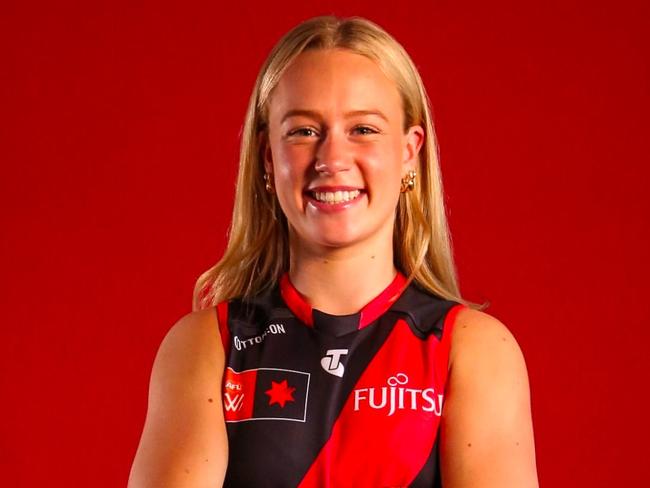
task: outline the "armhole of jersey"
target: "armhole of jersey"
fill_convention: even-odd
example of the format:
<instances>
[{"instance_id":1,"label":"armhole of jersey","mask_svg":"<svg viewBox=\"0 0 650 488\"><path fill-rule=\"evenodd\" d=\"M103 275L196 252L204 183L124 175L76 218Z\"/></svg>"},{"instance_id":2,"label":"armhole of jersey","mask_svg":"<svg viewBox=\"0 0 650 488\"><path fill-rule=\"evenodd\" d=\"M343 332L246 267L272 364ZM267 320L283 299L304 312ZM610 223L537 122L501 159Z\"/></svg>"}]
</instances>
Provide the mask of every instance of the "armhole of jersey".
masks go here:
<instances>
[{"instance_id":1,"label":"armhole of jersey","mask_svg":"<svg viewBox=\"0 0 650 488\"><path fill-rule=\"evenodd\" d=\"M463 304L456 304L448 311L444 319L442 336L440 344L440 352L439 356L440 360L439 366L441 375L444 379L443 385L443 391L446 384L449 371L449 359L454 326L455 326L457 314L467 306Z\"/></svg>"},{"instance_id":2,"label":"armhole of jersey","mask_svg":"<svg viewBox=\"0 0 650 488\"><path fill-rule=\"evenodd\" d=\"M228 325L228 301L223 301L218 303L216 307L216 312L217 316L218 326L222 344L224 349L224 354L226 363L227 365L230 348L229 349L230 341L230 333Z\"/></svg>"}]
</instances>

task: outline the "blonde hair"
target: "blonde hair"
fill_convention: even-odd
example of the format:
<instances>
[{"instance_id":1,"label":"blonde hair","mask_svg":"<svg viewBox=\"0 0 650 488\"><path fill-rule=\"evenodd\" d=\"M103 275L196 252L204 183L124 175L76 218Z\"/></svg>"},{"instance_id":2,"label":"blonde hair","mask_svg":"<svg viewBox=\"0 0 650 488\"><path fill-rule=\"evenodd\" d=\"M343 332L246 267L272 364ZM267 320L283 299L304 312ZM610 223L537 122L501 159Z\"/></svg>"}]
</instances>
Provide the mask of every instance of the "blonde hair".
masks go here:
<instances>
[{"instance_id":1,"label":"blonde hair","mask_svg":"<svg viewBox=\"0 0 650 488\"><path fill-rule=\"evenodd\" d=\"M460 296L453 259L450 235L445 212L437 146L428 97L416 67L402 46L378 25L359 17L341 19L331 16L320 16L303 22L287 33L272 50L259 73L249 103L243 128L234 208L227 247L221 260L198 278L194 291L193 309L202 309L235 297L250 297L274 285L289 265L289 244L287 220L279 206L276 197L265 190L263 162L260 147L260 136L267 128L268 102L271 94L285 70L297 56L306 50L340 48L365 56L376 62L388 77L395 82L402 98L405 130L412 125L421 125L425 131L425 141L420 151L420 164L415 189L401 195L397 208L393 241L395 266L421 287L443 298L467 304Z\"/></svg>"}]
</instances>

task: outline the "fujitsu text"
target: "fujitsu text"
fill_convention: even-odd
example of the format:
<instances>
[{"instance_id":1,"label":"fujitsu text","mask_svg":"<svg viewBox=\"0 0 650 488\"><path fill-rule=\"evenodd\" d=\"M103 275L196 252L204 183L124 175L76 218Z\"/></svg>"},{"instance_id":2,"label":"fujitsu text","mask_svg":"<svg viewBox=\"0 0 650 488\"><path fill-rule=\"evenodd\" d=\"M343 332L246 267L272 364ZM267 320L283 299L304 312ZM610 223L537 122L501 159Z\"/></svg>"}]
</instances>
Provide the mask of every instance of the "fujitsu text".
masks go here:
<instances>
[{"instance_id":1,"label":"fujitsu text","mask_svg":"<svg viewBox=\"0 0 650 488\"><path fill-rule=\"evenodd\" d=\"M398 373L397 375L390 377L387 381L388 386L354 389L354 411L359 411L362 407L367 406L373 409L378 410L384 409L388 410L387 416L391 416L398 410L420 410L426 412L433 412L434 415L440 416L442 412L443 394L436 394L434 388L419 389L406 387L409 381L408 376L403 373Z\"/></svg>"}]
</instances>

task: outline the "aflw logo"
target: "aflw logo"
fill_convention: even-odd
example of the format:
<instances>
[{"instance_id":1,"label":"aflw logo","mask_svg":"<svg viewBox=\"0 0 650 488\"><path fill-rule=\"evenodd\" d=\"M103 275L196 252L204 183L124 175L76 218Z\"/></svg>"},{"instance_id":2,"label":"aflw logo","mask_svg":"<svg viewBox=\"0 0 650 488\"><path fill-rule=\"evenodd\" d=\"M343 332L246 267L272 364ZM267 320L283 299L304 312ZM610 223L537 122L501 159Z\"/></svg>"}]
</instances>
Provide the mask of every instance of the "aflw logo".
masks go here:
<instances>
[{"instance_id":1,"label":"aflw logo","mask_svg":"<svg viewBox=\"0 0 650 488\"><path fill-rule=\"evenodd\" d=\"M415 410L420 410L426 412L432 412L437 416L441 415L443 399L443 394L435 394L434 388L420 389L408 388L407 386L409 380L407 375L403 373L398 373L387 380L388 386L384 386L380 388L363 388L354 390L354 411L359 411L362 405L367 405L373 409L388 409L388 416L392 416L396 410L402 410L406 409Z\"/></svg>"},{"instance_id":2,"label":"aflw logo","mask_svg":"<svg viewBox=\"0 0 650 488\"><path fill-rule=\"evenodd\" d=\"M343 376L345 370L344 366L340 361L341 356L348 354L348 349L335 349L326 351L326 356L321 359L321 365L325 371L331 374L339 377Z\"/></svg>"},{"instance_id":3,"label":"aflw logo","mask_svg":"<svg viewBox=\"0 0 650 488\"><path fill-rule=\"evenodd\" d=\"M230 381L226 381L225 388L233 391L232 393L227 391L224 394L224 407L226 411L236 412L242 409L243 402L244 398L244 394L241 390L241 385L234 383ZM239 391L239 394L234 392Z\"/></svg>"}]
</instances>

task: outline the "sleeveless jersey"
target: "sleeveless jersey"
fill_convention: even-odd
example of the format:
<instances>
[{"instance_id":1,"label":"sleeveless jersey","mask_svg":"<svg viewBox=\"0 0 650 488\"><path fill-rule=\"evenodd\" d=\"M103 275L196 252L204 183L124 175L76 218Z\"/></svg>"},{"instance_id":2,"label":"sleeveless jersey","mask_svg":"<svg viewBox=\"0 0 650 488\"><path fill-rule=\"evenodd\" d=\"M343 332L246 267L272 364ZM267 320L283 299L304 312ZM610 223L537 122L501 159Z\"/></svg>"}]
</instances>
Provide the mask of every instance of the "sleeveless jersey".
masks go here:
<instances>
[{"instance_id":1,"label":"sleeveless jersey","mask_svg":"<svg viewBox=\"0 0 650 488\"><path fill-rule=\"evenodd\" d=\"M455 316L462 306L429 294L399 274L386 289L356 314L336 316L313 309L285 274L276 286L252 299L236 299L220 303L217 308L220 331L226 353L226 367L223 380L223 405L229 444L229 459L224 487L298 487L359 488L440 486L438 450L438 435L447 375L451 331Z\"/></svg>"}]
</instances>

